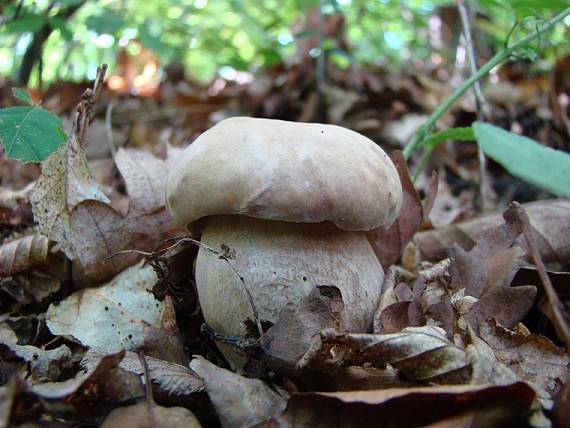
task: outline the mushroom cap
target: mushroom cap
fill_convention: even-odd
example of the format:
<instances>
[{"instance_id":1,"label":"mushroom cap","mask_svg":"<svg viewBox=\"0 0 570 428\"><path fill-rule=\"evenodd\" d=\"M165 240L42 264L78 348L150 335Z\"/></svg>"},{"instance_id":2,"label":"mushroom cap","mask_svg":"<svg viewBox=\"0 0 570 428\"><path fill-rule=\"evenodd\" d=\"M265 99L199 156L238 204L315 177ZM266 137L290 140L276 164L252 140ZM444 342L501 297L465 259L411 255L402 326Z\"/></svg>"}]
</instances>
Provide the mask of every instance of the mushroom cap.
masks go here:
<instances>
[{"instance_id":1,"label":"mushroom cap","mask_svg":"<svg viewBox=\"0 0 570 428\"><path fill-rule=\"evenodd\" d=\"M186 226L204 217L222 214L240 214L256 218L301 223L315 223L330 221L340 228L349 231L368 230L391 225L398 215L402 197L402 190L397 170L385 152L371 140L351 130L337 126L312 123L299 123L276 120L239 117L224 120L204 133L187 148L168 176L166 193L167 205L176 222Z\"/></svg>"}]
</instances>

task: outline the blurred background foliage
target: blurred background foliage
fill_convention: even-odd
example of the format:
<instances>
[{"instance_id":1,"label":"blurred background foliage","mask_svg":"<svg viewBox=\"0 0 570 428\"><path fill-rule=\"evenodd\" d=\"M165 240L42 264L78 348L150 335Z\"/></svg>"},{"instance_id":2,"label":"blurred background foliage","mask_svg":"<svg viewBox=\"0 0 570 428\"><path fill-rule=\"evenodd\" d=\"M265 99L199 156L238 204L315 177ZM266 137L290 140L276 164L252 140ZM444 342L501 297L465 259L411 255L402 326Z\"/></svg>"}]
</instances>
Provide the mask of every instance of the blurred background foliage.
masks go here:
<instances>
[{"instance_id":1,"label":"blurred background foliage","mask_svg":"<svg viewBox=\"0 0 570 428\"><path fill-rule=\"evenodd\" d=\"M187 74L201 81L208 81L217 76L235 76L238 71L253 72L294 58L305 38L319 36L320 48L313 48L306 53L317 58L323 51L338 67L349 67L352 63L369 64L397 69L412 64L416 67L428 67L455 60L461 27L454 2L439 0L160 0L145 1L124 0L20 0L1 5L0 38L0 75L32 87L58 80L75 80L94 79L98 64L109 63L112 71L121 66L122 57L133 57L145 52L156 58L154 72L160 73L163 66L175 62L183 66ZM477 10L473 20L480 55L483 60L502 47L516 20L521 21L511 38L532 30L536 24L569 6L568 0L481 0L468 3ZM566 24L543 36L528 54L540 58L539 67L548 68L554 59L569 52L570 24L567 18ZM326 16L342 16L342 34L338 33L339 23L328 30ZM307 25L311 15L316 21L316 25ZM148 58L140 63L148 66Z\"/></svg>"}]
</instances>

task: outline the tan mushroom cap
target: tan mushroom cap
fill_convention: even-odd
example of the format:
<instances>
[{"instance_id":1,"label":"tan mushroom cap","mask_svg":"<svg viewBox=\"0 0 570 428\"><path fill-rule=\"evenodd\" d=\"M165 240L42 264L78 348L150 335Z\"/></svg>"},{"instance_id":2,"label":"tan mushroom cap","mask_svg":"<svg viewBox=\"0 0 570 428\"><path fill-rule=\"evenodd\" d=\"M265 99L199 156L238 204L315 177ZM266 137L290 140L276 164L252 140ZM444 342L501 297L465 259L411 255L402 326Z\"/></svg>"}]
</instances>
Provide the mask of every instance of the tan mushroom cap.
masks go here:
<instances>
[{"instance_id":1,"label":"tan mushroom cap","mask_svg":"<svg viewBox=\"0 0 570 428\"><path fill-rule=\"evenodd\" d=\"M302 223L314 223L330 221L340 228L352 231L374 229L381 226L387 227L394 222L399 212L402 194L398 173L386 153L371 140L351 130L333 125L299 123L276 120L239 117L224 120L204 133L189 146L169 174L167 184L167 205L175 220L184 227L203 217L222 214L240 214L257 218Z\"/></svg>"}]
</instances>

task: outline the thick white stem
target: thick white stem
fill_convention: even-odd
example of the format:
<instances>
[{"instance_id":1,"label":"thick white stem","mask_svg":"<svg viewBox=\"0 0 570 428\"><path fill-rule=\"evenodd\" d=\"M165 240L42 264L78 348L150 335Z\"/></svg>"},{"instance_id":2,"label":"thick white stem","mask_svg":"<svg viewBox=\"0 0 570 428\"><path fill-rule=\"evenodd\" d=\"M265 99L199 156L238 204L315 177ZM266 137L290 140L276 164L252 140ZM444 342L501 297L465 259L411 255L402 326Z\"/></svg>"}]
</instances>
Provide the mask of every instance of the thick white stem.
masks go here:
<instances>
[{"instance_id":1,"label":"thick white stem","mask_svg":"<svg viewBox=\"0 0 570 428\"><path fill-rule=\"evenodd\" d=\"M384 276L383 270L363 233L342 231L330 223L306 224L265 220L236 215L210 217L202 236L202 242L218 251L226 245L235 253L235 258L229 261L245 282L260 318L275 323L283 312L292 310L316 285L334 285L340 289L344 303L342 318L342 329L353 332L367 332L371 328L374 314L380 297ZM251 305L240 279L226 262L210 252L200 249L196 267L196 279L200 302L205 319L218 332L230 335L240 335L244 333L243 320L253 317Z\"/></svg>"}]
</instances>

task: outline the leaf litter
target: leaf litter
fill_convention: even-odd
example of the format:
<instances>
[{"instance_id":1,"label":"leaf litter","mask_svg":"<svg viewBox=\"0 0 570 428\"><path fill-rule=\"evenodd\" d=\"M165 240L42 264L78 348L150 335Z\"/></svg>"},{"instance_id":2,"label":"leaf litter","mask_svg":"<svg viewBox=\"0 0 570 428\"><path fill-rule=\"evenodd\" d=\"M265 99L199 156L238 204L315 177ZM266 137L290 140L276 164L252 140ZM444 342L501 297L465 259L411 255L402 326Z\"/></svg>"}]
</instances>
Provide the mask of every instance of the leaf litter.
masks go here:
<instances>
[{"instance_id":1,"label":"leaf litter","mask_svg":"<svg viewBox=\"0 0 570 428\"><path fill-rule=\"evenodd\" d=\"M203 106L213 115L190 120L184 111L195 98L175 94L172 99L177 106L176 127L161 130L174 145L159 149L146 144L159 139L159 128L135 121L142 110L151 117L162 112L136 99L118 100L116 118L128 136L112 159L106 159L97 175L105 177L107 187L102 187L89 172L95 157L108 156L113 150L86 150L84 136L93 106L81 106L67 144L45 161L31 199L38 230L32 231L27 198L1 188L2 225L8 232L0 247L1 292L3 310L36 315L36 328L17 327L15 321L1 321L0 406L12 424L58 419L67 422L121 427L129 417L143 424L171 415L190 425L198 420L205 426L371 426L381 420L388 426L511 426L523 424L548 427L550 411L555 422L565 421L568 399L568 353L562 348L564 337L542 332L527 314L537 310L537 287L543 296L541 281L512 284L515 276L529 261L536 263L517 215L492 214L458 222L473 213L474 191L457 186L451 177L467 178L471 172L455 160L465 153L441 146L438 187L433 182L423 205L400 154L393 153L405 194L403 211L392 229L375 231L368 236L387 274L381 302L376 312L373 331L367 334L342 331L339 317L345 303L334 285L317 286L297 308L264 330L261 337L223 338L238 346L249 361L242 373L232 373L206 333L200 337L201 318L193 285L192 267L195 250L180 265L169 252L155 251L164 240L183 233L171 221L164 207L164 183L167 172L180 154L179 144L207 129L213 120L235 114L235 105L228 107L222 97L204 97ZM412 79L379 74L356 69L344 87L324 86L326 100L334 103L329 112L334 121L371 136L383 135L397 147L403 141L398 126L411 129L425 116L414 112L430 109L444 95L424 76ZM300 94L290 90L303 81L310 63L302 61L288 69L276 70L273 78L283 79L284 85L253 85L243 98L261 115L309 121L318 118L320 105L316 89L309 87ZM567 243L567 200L524 203L538 252L544 261L564 269L570 258ZM11 172L14 182L27 184L34 172ZM151 406L147 378L158 403ZM139 358L146 353L147 375ZM546 302L546 313L552 317L552 303ZM148 256L147 262L139 262L141 251ZM100 130L109 125L97 118ZM559 291L563 305L569 298ZM189 354L197 355L188 366Z\"/></svg>"}]
</instances>

